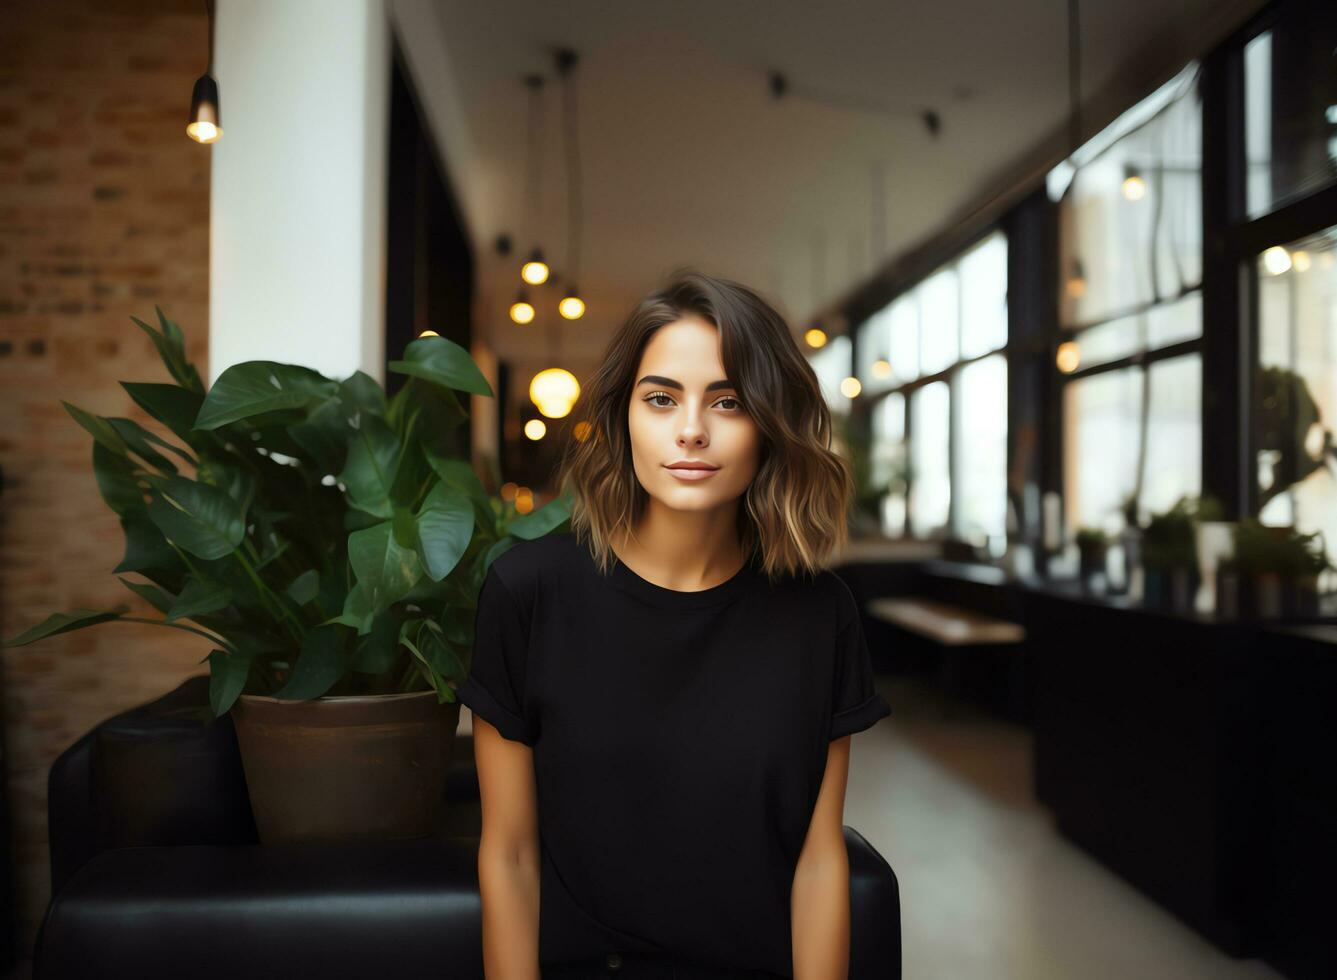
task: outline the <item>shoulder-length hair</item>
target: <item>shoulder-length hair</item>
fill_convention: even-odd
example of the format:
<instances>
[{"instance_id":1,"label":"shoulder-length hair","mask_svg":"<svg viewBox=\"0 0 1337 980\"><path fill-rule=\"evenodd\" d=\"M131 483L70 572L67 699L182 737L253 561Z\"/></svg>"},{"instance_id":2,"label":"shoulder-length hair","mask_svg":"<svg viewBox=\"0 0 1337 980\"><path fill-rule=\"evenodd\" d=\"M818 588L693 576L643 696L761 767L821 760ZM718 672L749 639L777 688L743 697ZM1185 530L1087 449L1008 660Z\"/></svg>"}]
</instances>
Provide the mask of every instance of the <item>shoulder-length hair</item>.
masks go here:
<instances>
[{"instance_id":1,"label":"shoulder-length hair","mask_svg":"<svg viewBox=\"0 0 1337 980\"><path fill-rule=\"evenodd\" d=\"M855 490L850 464L832 448L832 418L816 376L782 316L749 287L688 269L676 272L668 283L639 301L606 347L602 362L579 399L575 423L557 472L560 490L572 496L571 530L589 546L601 570L606 572L615 558L608 541L616 533L633 533L649 498L635 475L627 417L637 369L646 344L657 330L692 313L713 324L720 334L722 365L763 438L760 468L739 503L738 528L744 550L772 580L784 574L816 574L848 539L847 513Z\"/></svg>"}]
</instances>

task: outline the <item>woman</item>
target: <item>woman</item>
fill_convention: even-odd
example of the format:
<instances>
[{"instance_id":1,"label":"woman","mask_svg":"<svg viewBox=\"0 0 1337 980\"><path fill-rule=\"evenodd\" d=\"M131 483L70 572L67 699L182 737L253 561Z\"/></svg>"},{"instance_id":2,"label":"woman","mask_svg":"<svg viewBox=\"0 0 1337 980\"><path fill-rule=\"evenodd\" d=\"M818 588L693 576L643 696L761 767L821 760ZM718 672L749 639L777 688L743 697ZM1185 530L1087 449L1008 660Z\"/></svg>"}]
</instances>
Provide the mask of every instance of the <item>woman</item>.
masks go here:
<instances>
[{"instance_id":1,"label":"woman","mask_svg":"<svg viewBox=\"0 0 1337 980\"><path fill-rule=\"evenodd\" d=\"M587 435L570 441L558 482L573 495L572 532L519 543L493 560L480 592L471 672L457 696L472 709L483 819L479 864L485 972L489 980L546 977L846 977L849 949L849 871L841 823L851 736L891 712L876 691L856 600L824 560L844 542L852 481L846 462L829 448L831 420L816 378L782 318L750 288L689 270L638 304L616 334L582 401Z\"/></svg>"}]
</instances>

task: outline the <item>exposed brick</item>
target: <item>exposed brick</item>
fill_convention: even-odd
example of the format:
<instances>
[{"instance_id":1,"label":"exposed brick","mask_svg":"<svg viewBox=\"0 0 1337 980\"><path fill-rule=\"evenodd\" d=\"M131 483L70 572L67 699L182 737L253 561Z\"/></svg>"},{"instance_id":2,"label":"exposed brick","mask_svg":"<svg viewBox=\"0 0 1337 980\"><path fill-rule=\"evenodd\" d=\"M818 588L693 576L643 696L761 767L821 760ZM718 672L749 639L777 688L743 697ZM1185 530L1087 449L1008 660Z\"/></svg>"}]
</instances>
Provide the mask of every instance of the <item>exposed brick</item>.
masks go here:
<instances>
[{"instance_id":1,"label":"exposed brick","mask_svg":"<svg viewBox=\"0 0 1337 980\"><path fill-rule=\"evenodd\" d=\"M154 615L109 572L121 559L125 543L116 517L100 498L91 469L91 439L62 408L61 399L98 414L128 416L167 436L132 403L118 381L166 379L155 350L128 317L154 321L154 302L182 326L199 370L207 372L209 154L183 133L190 90L207 56L206 6L196 0L9 0L0 3L0 418L0 464L6 473L5 518L0 524L0 621L7 639L56 612L128 603L143 615ZM29 952L49 897L46 784L53 759L100 720L162 694L201 668L209 643L176 631L133 623L66 633L23 648L0 650L5 682L1 689L20 952Z\"/></svg>"}]
</instances>

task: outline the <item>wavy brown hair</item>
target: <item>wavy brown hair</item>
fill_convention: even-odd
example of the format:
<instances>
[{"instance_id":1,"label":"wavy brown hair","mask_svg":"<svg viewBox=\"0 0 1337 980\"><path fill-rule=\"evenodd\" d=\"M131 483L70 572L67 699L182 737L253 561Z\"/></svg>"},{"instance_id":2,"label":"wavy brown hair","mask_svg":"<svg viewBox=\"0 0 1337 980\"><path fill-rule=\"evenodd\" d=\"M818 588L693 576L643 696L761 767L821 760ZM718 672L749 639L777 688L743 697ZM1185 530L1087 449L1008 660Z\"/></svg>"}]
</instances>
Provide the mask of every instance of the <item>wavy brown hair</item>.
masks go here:
<instances>
[{"instance_id":1,"label":"wavy brown hair","mask_svg":"<svg viewBox=\"0 0 1337 980\"><path fill-rule=\"evenodd\" d=\"M849 462L832 449L832 419L817 378L783 318L752 289L730 280L709 276L689 268L675 272L666 284L645 297L634 307L607 346L601 364L581 394L573 431L584 436L569 440L556 474L561 491L572 495L572 530L589 545L601 570L607 571L615 557L608 541L617 532L633 532L649 500L635 474L627 418L628 407L643 350L655 331L692 313L713 324L720 334L722 365L764 440L758 472L739 502L738 529L744 550L771 579L786 573L816 574L848 538L847 512L855 489Z\"/></svg>"}]
</instances>

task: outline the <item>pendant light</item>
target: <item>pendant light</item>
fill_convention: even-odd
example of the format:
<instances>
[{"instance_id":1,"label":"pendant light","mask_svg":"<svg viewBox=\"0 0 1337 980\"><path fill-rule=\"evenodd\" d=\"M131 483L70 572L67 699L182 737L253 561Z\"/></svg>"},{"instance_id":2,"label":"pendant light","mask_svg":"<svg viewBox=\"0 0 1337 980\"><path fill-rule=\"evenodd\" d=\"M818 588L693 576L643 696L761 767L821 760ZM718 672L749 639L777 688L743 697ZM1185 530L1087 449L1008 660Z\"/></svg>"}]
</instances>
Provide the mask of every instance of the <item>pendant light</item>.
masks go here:
<instances>
[{"instance_id":1,"label":"pendant light","mask_svg":"<svg viewBox=\"0 0 1337 980\"><path fill-rule=\"evenodd\" d=\"M580 258L581 218L579 142L574 86L572 71L578 60L577 53L569 49L560 49L556 55L557 72L562 82L563 102L563 125L565 141L568 185L568 222L567 273L564 277L565 286L558 308L560 315L567 320L575 320L583 316L586 307L576 285Z\"/></svg>"},{"instance_id":2,"label":"pendant light","mask_svg":"<svg viewBox=\"0 0 1337 980\"><path fill-rule=\"evenodd\" d=\"M531 323L535 317L535 308L529 303L526 290L522 287L517 292L516 299L511 306L509 312L511 318L515 323L523 325Z\"/></svg>"},{"instance_id":3,"label":"pendant light","mask_svg":"<svg viewBox=\"0 0 1337 980\"><path fill-rule=\"evenodd\" d=\"M208 23L209 62L206 72L195 83L192 95L190 115L186 131L190 138L202 144L214 143L222 134L219 109L219 95L217 81L212 77L214 52L214 0L206 0L205 4Z\"/></svg>"},{"instance_id":4,"label":"pendant light","mask_svg":"<svg viewBox=\"0 0 1337 980\"><path fill-rule=\"evenodd\" d=\"M525 77L525 83L530 90L528 163L529 167L529 213L532 227L538 229L542 227L542 178L540 161L542 129L542 95L543 79L541 75L533 74ZM524 282L533 285L540 285L547 281L550 271L539 246L535 245L528 261L521 267L521 277Z\"/></svg>"}]
</instances>

